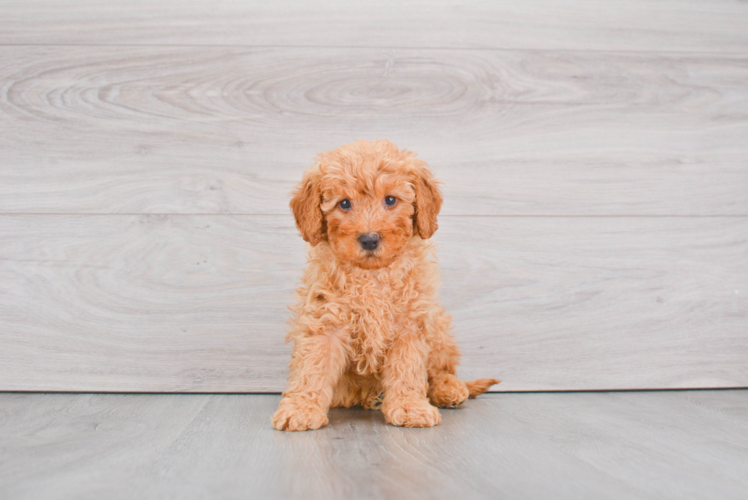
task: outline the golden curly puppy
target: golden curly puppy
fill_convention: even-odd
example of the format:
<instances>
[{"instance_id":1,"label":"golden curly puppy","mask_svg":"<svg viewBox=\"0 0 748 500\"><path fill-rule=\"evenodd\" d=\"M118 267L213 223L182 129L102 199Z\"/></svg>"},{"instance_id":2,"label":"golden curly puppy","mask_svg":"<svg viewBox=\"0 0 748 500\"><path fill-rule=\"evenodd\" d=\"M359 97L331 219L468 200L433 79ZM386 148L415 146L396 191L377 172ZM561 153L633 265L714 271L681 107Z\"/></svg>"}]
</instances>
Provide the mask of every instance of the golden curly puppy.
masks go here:
<instances>
[{"instance_id":1,"label":"golden curly puppy","mask_svg":"<svg viewBox=\"0 0 748 500\"><path fill-rule=\"evenodd\" d=\"M499 380L483 379L465 383L455 376L460 353L450 333L451 319L437 301L438 267L432 256L435 248L428 240L436 230L442 199L437 183L423 161L387 141L358 141L319 156L317 163L306 172L290 203L299 231L311 246L291 324L288 340L294 343L287 389L272 422L276 429L294 431L317 429L328 423L327 412L330 407L362 405L366 409L381 408L387 422L397 426L430 427L441 423L438 407L453 408L482 393Z\"/></svg>"}]
</instances>

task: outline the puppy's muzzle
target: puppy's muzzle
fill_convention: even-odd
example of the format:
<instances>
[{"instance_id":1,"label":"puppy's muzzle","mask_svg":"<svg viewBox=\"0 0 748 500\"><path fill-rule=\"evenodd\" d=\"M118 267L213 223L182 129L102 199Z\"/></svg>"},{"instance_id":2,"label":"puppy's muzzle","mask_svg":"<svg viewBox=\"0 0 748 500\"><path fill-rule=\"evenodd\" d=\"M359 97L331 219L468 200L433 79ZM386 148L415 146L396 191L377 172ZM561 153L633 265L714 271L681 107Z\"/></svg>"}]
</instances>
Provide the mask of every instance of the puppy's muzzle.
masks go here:
<instances>
[{"instance_id":1,"label":"puppy's muzzle","mask_svg":"<svg viewBox=\"0 0 748 500\"><path fill-rule=\"evenodd\" d=\"M358 240L361 246L364 250L371 251L375 250L378 246L380 242L380 238L377 234L373 233L366 233L368 234L363 234L358 237Z\"/></svg>"}]
</instances>

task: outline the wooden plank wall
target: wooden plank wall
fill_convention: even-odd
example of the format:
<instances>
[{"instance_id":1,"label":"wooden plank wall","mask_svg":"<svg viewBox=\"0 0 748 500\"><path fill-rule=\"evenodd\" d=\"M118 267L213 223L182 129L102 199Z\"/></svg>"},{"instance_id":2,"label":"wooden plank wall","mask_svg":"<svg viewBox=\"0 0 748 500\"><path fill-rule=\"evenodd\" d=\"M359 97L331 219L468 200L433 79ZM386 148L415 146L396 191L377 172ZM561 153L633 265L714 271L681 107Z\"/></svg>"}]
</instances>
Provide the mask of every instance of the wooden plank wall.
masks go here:
<instances>
[{"instance_id":1,"label":"wooden plank wall","mask_svg":"<svg viewBox=\"0 0 748 500\"><path fill-rule=\"evenodd\" d=\"M250 392L282 390L290 348L283 343L288 304L304 263L304 249L287 208L288 194L317 152L360 138L386 138L421 155L444 182L445 202L437 235L444 280L443 301L454 317L465 377L494 376L505 380L497 390L569 390L748 386L748 29L748 3L735 1L612 1L380 2L371 7L337 2L182 2L0 1L0 319L0 390Z\"/></svg>"}]
</instances>

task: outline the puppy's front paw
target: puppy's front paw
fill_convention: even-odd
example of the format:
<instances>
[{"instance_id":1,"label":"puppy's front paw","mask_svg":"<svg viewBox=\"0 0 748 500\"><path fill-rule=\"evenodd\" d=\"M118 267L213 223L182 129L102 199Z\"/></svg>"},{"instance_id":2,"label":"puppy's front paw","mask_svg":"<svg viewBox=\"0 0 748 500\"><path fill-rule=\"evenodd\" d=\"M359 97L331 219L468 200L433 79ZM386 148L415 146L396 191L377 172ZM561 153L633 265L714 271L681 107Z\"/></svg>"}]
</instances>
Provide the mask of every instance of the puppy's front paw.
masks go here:
<instances>
[{"instance_id":1,"label":"puppy's front paw","mask_svg":"<svg viewBox=\"0 0 748 500\"><path fill-rule=\"evenodd\" d=\"M431 405L425 398L419 397L411 397L390 402L385 399L382 409L387 423L397 426L412 427L432 427L441 424L441 417L437 408Z\"/></svg>"},{"instance_id":2,"label":"puppy's front paw","mask_svg":"<svg viewBox=\"0 0 748 500\"><path fill-rule=\"evenodd\" d=\"M284 397L272 419L273 426L278 430L295 431L315 430L329 423L326 413L317 406L307 401L297 398Z\"/></svg>"}]
</instances>

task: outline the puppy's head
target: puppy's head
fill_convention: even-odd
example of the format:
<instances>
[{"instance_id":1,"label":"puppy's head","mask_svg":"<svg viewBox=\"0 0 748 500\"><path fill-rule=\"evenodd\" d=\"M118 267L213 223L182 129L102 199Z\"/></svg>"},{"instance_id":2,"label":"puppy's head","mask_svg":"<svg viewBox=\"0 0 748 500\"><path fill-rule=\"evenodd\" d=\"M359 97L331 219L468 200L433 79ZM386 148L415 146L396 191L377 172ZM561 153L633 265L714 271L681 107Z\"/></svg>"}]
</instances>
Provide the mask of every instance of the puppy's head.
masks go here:
<instances>
[{"instance_id":1,"label":"puppy's head","mask_svg":"<svg viewBox=\"0 0 748 500\"><path fill-rule=\"evenodd\" d=\"M388 141L358 141L320 155L316 164L307 171L294 193L290 205L303 238L313 246L324 240L328 242L336 258L366 269L376 269L390 265L401 255L408 241L416 235L424 239L430 238L437 228L437 218L442 202L437 182L422 160L417 159L413 153L399 149Z\"/></svg>"}]
</instances>

